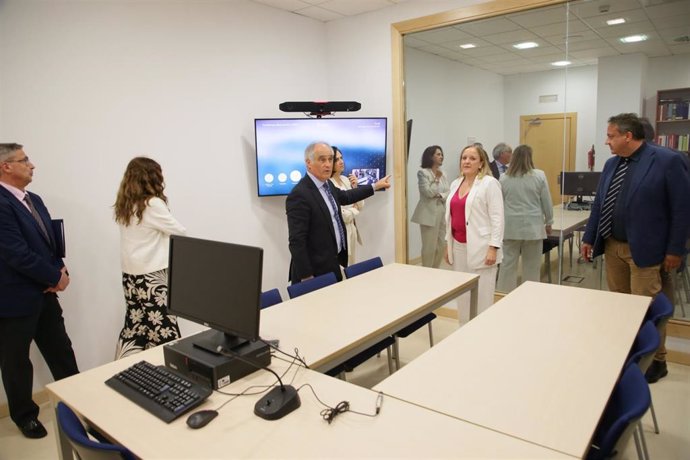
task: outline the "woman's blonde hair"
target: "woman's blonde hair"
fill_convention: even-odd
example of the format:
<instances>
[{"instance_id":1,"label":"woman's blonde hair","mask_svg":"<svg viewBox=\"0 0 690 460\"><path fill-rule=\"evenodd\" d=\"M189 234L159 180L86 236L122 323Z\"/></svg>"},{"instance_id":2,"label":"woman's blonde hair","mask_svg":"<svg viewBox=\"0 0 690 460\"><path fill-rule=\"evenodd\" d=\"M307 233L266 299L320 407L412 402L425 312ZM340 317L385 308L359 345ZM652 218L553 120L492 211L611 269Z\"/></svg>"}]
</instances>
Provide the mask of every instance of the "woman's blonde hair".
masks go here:
<instances>
[{"instance_id":1,"label":"woman's blonde hair","mask_svg":"<svg viewBox=\"0 0 690 460\"><path fill-rule=\"evenodd\" d=\"M146 157L136 157L129 162L126 169L118 191L114 209L115 221L125 226L129 226L133 217L137 217L137 223L141 222L143 213L150 199L154 197L161 198L167 205L167 198L164 194L164 180L161 167L156 161Z\"/></svg>"},{"instance_id":2,"label":"woman's blonde hair","mask_svg":"<svg viewBox=\"0 0 690 460\"><path fill-rule=\"evenodd\" d=\"M522 144L515 148L513 152L508 170L506 172L507 175L513 177L520 177L528 173L534 169L534 165L532 157L532 148L528 145Z\"/></svg>"},{"instance_id":3,"label":"woman's blonde hair","mask_svg":"<svg viewBox=\"0 0 690 460\"><path fill-rule=\"evenodd\" d=\"M462 156L465 151L470 148L474 148L478 153L482 164L478 172L477 178L481 178L486 175L491 175L491 172L489 164L489 160L487 152L483 149L484 148L476 143L467 146L463 148L460 154L460 164L462 161ZM463 176L462 172L462 168L460 168L460 175Z\"/></svg>"}]
</instances>

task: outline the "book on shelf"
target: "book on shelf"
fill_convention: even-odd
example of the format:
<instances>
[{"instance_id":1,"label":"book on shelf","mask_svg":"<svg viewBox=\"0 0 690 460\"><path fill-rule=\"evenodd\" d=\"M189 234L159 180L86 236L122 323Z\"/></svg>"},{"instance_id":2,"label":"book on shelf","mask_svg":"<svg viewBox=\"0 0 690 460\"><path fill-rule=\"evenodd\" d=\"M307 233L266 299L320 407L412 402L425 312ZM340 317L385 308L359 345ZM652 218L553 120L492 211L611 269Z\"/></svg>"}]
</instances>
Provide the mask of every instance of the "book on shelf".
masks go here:
<instances>
[{"instance_id":1,"label":"book on shelf","mask_svg":"<svg viewBox=\"0 0 690 460\"><path fill-rule=\"evenodd\" d=\"M687 120L688 119L690 104L690 100L676 99L660 99L658 104L657 117L657 121Z\"/></svg>"}]
</instances>

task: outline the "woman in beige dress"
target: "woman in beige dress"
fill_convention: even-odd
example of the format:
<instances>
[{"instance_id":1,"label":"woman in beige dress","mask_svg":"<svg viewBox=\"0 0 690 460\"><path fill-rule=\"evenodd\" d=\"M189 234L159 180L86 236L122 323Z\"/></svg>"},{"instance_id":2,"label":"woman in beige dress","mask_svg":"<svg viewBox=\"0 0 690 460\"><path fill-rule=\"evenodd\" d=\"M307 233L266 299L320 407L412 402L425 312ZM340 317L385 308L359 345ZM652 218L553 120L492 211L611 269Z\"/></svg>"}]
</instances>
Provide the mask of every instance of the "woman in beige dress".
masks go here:
<instances>
[{"instance_id":1,"label":"woman in beige dress","mask_svg":"<svg viewBox=\"0 0 690 460\"><path fill-rule=\"evenodd\" d=\"M449 189L448 181L441 167L443 163L444 155L440 146L434 145L426 148L422 156L420 169L417 174L420 198L412 216L411 221L420 225L422 245L421 257L423 266L428 267L438 268L444 256L446 247L445 238L446 229L444 216L445 208L445 202Z\"/></svg>"}]
</instances>

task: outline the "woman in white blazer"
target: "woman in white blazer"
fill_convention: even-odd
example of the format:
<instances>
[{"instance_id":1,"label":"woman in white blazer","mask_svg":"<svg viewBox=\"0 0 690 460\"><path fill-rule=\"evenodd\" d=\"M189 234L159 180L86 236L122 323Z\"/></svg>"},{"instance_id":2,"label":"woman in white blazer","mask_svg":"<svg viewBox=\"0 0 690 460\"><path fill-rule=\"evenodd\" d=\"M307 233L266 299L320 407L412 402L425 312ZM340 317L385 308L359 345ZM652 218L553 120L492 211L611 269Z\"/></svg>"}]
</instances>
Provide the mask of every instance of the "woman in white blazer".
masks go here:
<instances>
[{"instance_id":1,"label":"woman in white blazer","mask_svg":"<svg viewBox=\"0 0 690 460\"><path fill-rule=\"evenodd\" d=\"M492 305L495 287L497 266L502 260L502 244L504 228L503 201L500 185L491 173L488 156L482 147L471 145L462 150L460 162L460 177L451 184L445 212L447 249L446 260L457 271L479 274L478 313L482 312ZM468 318L469 304L469 293L461 296L458 304L460 321L464 322Z\"/></svg>"},{"instance_id":2,"label":"woman in white blazer","mask_svg":"<svg viewBox=\"0 0 690 460\"><path fill-rule=\"evenodd\" d=\"M359 234L355 218L357 217L364 205L363 200L350 205L341 205L341 211L345 227L347 241L348 255L348 266L355 263L356 243L362 244L361 236ZM330 181L338 188L342 190L349 190L357 186L357 181L354 175L347 177L343 175L345 165L342 153L338 147L332 146L334 153L334 164Z\"/></svg>"},{"instance_id":3,"label":"woman in white blazer","mask_svg":"<svg viewBox=\"0 0 690 460\"><path fill-rule=\"evenodd\" d=\"M543 171L534 168L532 157L532 148L527 145L520 145L514 150L510 165L507 171L500 179L504 203L506 229L503 244L504 258L500 269L497 286L498 291L508 293L517 287L518 270L517 272L518 259L522 256L522 281L540 281L541 261L543 246L543 240L551 230L553 219L553 207L546 176Z\"/></svg>"},{"instance_id":4,"label":"woman in white blazer","mask_svg":"<svg viewBox=\"0 0 690 460\"><path fill-rule=\"evenodd\" d=\"M445 201L448 195L449 187L447 178L441 169L444 157L441 146L433 145L424 150L421 161L421 168L417 174L420 198L412 216L411 221L420 225L420 229L422 244L421 257L423 266L437 268L439 267L445 253L445 239L446 229L444 216L445 208Z\"/></svg>"},{"instance_id":5,"label":"woman in white blazer","mask_svg":"<svg viewBox=\"0 0 690 460\"><path fill-rule=\"evenodd\" d=\"M180 331L175 317L167 314L167 279L169 240L170 234L184 234L186 229L170 214L164 192L164 181L160 165L152 159L138 156L129 162L119 188L114 208L116 221L120 228L122 280L126 304L125 322L117 343L116 359L180 338Z\"/></svg>"}]
</instances>

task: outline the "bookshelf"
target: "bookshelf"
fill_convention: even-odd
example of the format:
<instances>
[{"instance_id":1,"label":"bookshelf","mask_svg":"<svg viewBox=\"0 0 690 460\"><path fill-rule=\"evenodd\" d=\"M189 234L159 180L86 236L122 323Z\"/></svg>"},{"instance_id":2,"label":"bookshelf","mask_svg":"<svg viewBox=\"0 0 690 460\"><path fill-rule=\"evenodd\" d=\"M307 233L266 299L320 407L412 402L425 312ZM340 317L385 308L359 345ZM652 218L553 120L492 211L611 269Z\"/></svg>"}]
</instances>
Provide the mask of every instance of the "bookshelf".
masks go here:
<instances>
[{"instance_id":1,"label":"bookshelf","mask_svg":"<svg viewBox=\"0 0 690 460\"><path fill-rule=\"evenodd\" d=\"M682 88L678 89L658 90L657 95L656 134L656 142L661 145L685 152L690 151L690 119L689 115L690 101L690 88Z\"/></svg>"}]
</instances>

